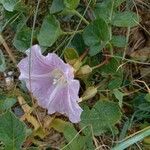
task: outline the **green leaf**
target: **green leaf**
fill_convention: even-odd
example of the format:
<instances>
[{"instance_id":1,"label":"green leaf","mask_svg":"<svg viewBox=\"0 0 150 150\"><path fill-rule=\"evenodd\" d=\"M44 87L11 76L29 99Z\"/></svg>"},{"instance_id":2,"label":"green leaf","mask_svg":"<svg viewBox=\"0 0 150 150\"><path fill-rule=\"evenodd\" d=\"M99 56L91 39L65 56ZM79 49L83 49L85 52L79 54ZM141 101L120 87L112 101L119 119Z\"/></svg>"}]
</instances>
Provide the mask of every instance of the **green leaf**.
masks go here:
<instances>
[{"instance_id":1,"label":"green leaf","mask_svg":"<svg viewBox=\"0 0 150 150\"><path fill-rule=\"evenodd\" d=\"M66 48L64 52L64 56L66 61L77 59L79 59L79 56L77 52L74 48Z\"/></svg>"},{"instance_id":2,"label":"green leaf","mask_svg":"<svg viewBox=\"0 0 150 150\"><path fill-rule=\"evenodd\" d=\"M25 26L21 28L16 34L13 40L13 44L19 51L24 52L30 47L31 37L31 29L29 27Z\"/></svg>"},{"instance_id":3,"label":"green leaf","mask_svg":"<svg viewBox=\"0 0 150 150\"><path fill-rule=\"evenodd\" d=\"M10 108L16 103L16 99L15 98L11 98L0 96L0 111L2 111L6 110Z\"/></svg>"},{"instance_id":4,"label":"green leaf","mask_svg":"<svg viewBox=\"0 0 150 150\"><path fill-rule=\"evenodd\" d=\"M97 3L94 10L95 17L98 19L98 18L102 18L106 20L108 22L109 22L109 18L111 13L112 3L110 0L108 1L106 0L101 3Z\"/></svg>"},{"instance_id":5,"label":"green leaf","mask_svg":"<svg viewBox=\"0 0 150 150\"><path fill-rule=\"evenodd\" d=\"M76 34L73 38L71 42L70 47L72 47L76 49L80 56L81 55L83 54L86 47L86 46L84 42L83 38L81 34Z\"/></svg>"},{"instance_id":6,"label":"green leaf","mask_svg":"<svg viewBox=\"0 0 150 150\"><path fill-rule=\"evenodd\" d=\"M5 59L5 58L2 51L0 49L0 72L4 72L6 68Z\"/></svg>"},{"instance_id":7,"label":"green leaf","mask_svg":"<svg viewBox=\"0 0 150 150\"><path fill-rule=\"evenodd\" d=\"M72 10L77 8L78 4L79 4L80 0L64 0L64 3L67 8Z\"/></svg>"},{"instance_id":8,"label":"green leaf","mask_svg":"<svg viewBox=\"0 0 150 150\"><path fill-rule=\"evenodd\" d=\"M115 36L116 35L112 36L112 38L111 42L113 46L120 47L125 47L127 43L126 41L126 37L124 36L119 36L121 35Z\"/></svg>"},{"instance_id":9,"label":"green leaf","mask_svg":"<svg viewBox=\"0 0 150 150\"><path fill-rule=\"evenodd\" d=\"M84 136L80 135L75 129L72 125L71 127L65 128L64 133L64 135L66 139L68 142L73 141L66 147L68 148L64 150L70 149L68 150L81 150L86 149L86 150L90 149L88 150L93 150L94 148L91 136L92 136L92 131L88 130L90 131ZM87 129L91 129L89 126Z\"/></svg>"},{"instance_id":10,"label":"green leaf","mask_svg":"<svg viewBox=\"0 0 150 150\"><path fill-rule=\"evenodd\" d=\"M119 101L119 106L122 107L123 98L124 94L117 89L114 89L113 92L115 96Z\"/></svg>"},{"instance_id":11,"label":"green leaf","mask_svg":"<svg viewBox=\"0 0 150 150\"><path fill-rule=\"evenodd\" d=\"M105 65L101 67L101 71L104 75L105 77L109 75L110 76L111 76L108 86L108 88L112 90L113 89L119 88L122 83L123 77L123 72L122 68L117 68L120 66L119 62L120 61L115 58L111 58L111 59L108 64Z\"/></svg>"},{"instance_id":12,"label":"green leaf","mask_svg":"<svg viewBox=\"0 0 150 150\"><path fill-rule=\"evenodd\" d=\"M135 13L130 11L126 11L122 12L119 12L115 13L114 17L113 18L112 24L115 26L122 27L133 27L137 25L138 25L139 21L139 17L138 14Z\"/></svg>"},{"instance_id":13,"label":"green leaf","mask_svg":"<svg viewBox=\"0 0 150 150\"><path fill-rule=\"evenodd\" d=\"M84 136L80 136L80 134L78 134L78 133L73 126L71 126L67 128L66 127L63 133L65 137L68 142L72 141L70 145L66 147L69 147L70 150L78 150L76 149L80 150L83 150L83 148L85 144L85 137ZM74 139L73 141L71 140Z\"/></svg>"},{"instance_id":14,"label":"green leaf","mask_svg":"<svg viewBox=\"0 0 150 150\"><path fill-rule=\"evenodd\" d=\"M3 0L0 2L7 11L11 11L11 13L14 9L18 1L19 0Z\"/></svg>"},{"instance_id":15,"label":"green leaf","mask_svg":"<svg viewBox=\"0 0 150 150\"><path fill-rule=\"evenodd\" d=\"M117 7L121 5L125 0L114 0L114 6Z\"/></svg>"},{"instance_id":16,"label":"green leaf","mask_svg":"<svg viewBox=\"0 0 150 150\"><path fill-rule=\"evenodd\" d=\"M107 24L103 19L99 18L100 19L97 19L90 23L85 29L83 33L83 38L86 45L90 47L90 55L92 55L92 56L96 54L106 45L107 41L111 40L110 39L110 32L109 28Z\"/></svg>"},{"instance_id":17,"label":"green leaf","mask_svg":"<svg viewBox=\"0 0 150 150\"><path fill-rule=\"evenodd\" d=\"M101 71L107 74L112 74L116 73L119 65L119 61L117 59L113 58L111 58L111 59L108 64L107 64L102 67L101 66Z\"/></svg>"},{"instance_id":18,"label":"green leaf","mask_svg":"<svg viewBox=\"0 0 150 150\"><path fill-rule=\"evenodd\" d=\"M112 21L110 20L111 14L112 16L114 12L118 6L120 6L121 3L125 1L126 0L104 0L103 2L99 3L97 3L95 7L94 12L96 18L102 18L106 20L108 22Z\"/></svg>"},{"instance_id":19,"label":"green leaf","mask_svg":"<svg viewBox=\"0 0 150 150\"><path fill-rule=\"evenodd\" d=\"M0 141L2 141L5 145L5 150L17 150L21 149L21 145L22 145L25 139L26 135L26 127L24 123L18 120L20 119L16 118L14 114L13 113L8 111L8 112L5 113L0 116Z\"/></svg>"},{"instance_id":20,"label":"green leaf","mask_svg":"<svg viewBox=\"0 0 150 150\"><path fill-rule=\"evenodd\" d=\"M53 0L52 4L50 8L50 13L53 14L59 12L63 10L65 6L64 5L63 0Z\"/></svg>"},{"instance_id":21,"label":"green leaf","mask_svg":"<svg viewBox=\"0 0 150 150\"><path fill-rule=\"evenodd\" d=\"M108 87L111 91L112 90L120 87L122 83L123 78L123 74L118 72L118 76L117 73L113 76L112 80L109 82Z\"/></svg>"},{"instance_id":22,"label":"green leaf","mask_svg":"<svg viewBox=\"0 0 150 150\"><path fill-rule=\"evenodd\" d=\"M58 119L54 119L51 124L50 127L52 127L59 132L62 132L63 133L65 137L68 142L72 141L68 146L64 146L65 148L65 150L75 150L79 149L77 150L82 150L85 144L85 140L86 140L84 136L82 136L79 134L78 133L75 129L71 123L63 121L64 120ZM73 139L75 140L72 140Z\"/></svg>"},{"instance_id":23,"label":"green leaf","mask_svg":"<svg viewBox=\"0 0 150 150\"><path fill-rule=\"evenodd\" d=\"M39 35L38 34L38 39L39 43L41 46L45 46L49 47L53 45L58 38L62 33L62 31L60 27L60 24L59 23L53 15L49 15L45 17L42 24Z\"/></svg>"},{"instance_id":24,"label":"green leaf","mask_svg":"<svg viewBox=\"0 0 150 150\"><path fill-rule=\"evenodd\" d=\"M64 121L60 119L55 119L51 122L50 127L51 128L52 127L53 128L59 132L64 132L65 128L67 128L71 126L72 126L71 123Z\"/></svg>"},{"instance_id":25,"label":"green leaf","mask_svg":"<svg viewBox=\"0 0 150 150\"><path fill-rule=\"evenodd\" d=\"M81 121L80 125L83 127L88 125L92 125L93 131L95 135L100 135L105 132L107 131L111 131L116 123L121 119L121 113L119 107L116 103L109 101L98 101L91 110L87 107L85 107L83 112L81 116Z\"/></svg>"}]
</instances>

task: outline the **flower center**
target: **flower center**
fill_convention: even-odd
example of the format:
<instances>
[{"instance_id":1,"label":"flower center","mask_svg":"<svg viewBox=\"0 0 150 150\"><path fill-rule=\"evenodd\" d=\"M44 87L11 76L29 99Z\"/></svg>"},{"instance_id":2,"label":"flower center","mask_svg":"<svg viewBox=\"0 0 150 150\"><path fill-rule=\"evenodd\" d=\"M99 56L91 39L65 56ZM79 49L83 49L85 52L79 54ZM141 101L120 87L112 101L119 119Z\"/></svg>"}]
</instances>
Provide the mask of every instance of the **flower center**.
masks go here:
<instances>
[{"instance_id":1,"label":"flower center","mask_svg":"<svg viewBox=\"0 0 150 150\"><path fill-rule=\"evenodd\" d=\"M59 84L64 85L66 82L67 84L67 81L65 77L64 76L63 72L62 71L58 69L54 69L52 72L53 81L53 85Z\"/></svg>"}]
</instances>

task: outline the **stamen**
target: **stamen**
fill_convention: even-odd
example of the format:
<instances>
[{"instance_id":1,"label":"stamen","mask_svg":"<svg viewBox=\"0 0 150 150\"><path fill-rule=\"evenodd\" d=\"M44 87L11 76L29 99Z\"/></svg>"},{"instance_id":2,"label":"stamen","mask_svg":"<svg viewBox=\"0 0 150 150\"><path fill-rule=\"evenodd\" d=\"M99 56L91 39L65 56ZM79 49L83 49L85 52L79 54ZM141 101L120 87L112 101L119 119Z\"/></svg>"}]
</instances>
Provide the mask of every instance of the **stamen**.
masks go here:
<instances>
[{"instance_id":1,"label":"stamen","mask_svg":"<svg viewBox=\"0 0 150 150\"><path fill-rule=\"evenodd\" d=\"M53 75L53 85L60 84L65 84L67 82L64 76L64 75L60 70L56 69L57 70L53 70L52 77Z\"/></svg>"}]
</instances>

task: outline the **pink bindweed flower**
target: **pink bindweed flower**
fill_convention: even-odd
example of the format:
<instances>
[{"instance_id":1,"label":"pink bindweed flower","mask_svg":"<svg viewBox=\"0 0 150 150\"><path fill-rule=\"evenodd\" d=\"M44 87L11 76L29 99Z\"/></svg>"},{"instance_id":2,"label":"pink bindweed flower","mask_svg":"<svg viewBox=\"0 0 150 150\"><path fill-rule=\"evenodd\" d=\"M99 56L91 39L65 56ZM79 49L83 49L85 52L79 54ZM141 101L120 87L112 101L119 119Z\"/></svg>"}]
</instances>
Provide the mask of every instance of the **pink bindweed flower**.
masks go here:
<instances>
[{"instance_id":1,"label":"pink bindweed flower","mask_svg":"<svg viewBox=\"0 0 150 150\"><path fill-rule=\"evenodd\" d=\"M79 87L80 86L79 81L74 79L73 68L68 64L64 63L64 61L54 53L50 53L46 56L42 55L40 47L37 45L35 45L31 47L31 57L29 53L30 49L26 51L27 57L21 60L18 65L19 68L21 73L19 77L19 79L25 81L27 87L29 91L31 91L33 95L37 100L38 104L42 107L47 109L49 114L54 114L52 113L58 112L62 114L64 114L69 117L69 120L74 123L76 123L80 121L80 116L82 112L82 110L78 104L79 96L78 97ZM31 63L29 68L29 60L31 60L30 63ZM30 71L29 73L29 69L30 67ZM30 73L30 77L29 79L29 75Z\"/></svg>"}]
</instances>

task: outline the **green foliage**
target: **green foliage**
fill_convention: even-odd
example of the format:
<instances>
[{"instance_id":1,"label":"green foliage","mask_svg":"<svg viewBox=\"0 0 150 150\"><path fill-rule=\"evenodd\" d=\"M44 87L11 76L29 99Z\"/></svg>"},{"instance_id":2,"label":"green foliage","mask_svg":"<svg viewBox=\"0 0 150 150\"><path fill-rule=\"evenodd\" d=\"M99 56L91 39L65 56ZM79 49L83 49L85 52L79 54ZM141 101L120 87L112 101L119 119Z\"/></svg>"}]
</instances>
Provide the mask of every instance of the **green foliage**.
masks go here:
<instances>
[{"instance_id":1,"label":"green foliage","mask_svg":"<svg viewBox=\"0 0 150 150\"><path fill-rule=\"evenodd\" d=\"M65 48L64 56L66 61L69 60L79 59L79 56L76 50L72 48L67 48L66 50Z\"/></svg>"},{"instance_id":2,"label":"green foliage","mask_svg":"<svg viewBox=\"0 0 150 150\"><path fill-rule=\"evenodd\" d=\"M64 10L65 13L65 11L68 12L72 13L72 11L76 9L80 1L81 0L53 0L52 4L50 8L50 12L51 14L58 13Z\"/></svg>"},{"instance_id":3,"label":"green foliage","mask_svg":"<svg viewBox=\"0 0 150 150\"><path fill-rule=\"evenodd\" d=\"M122 107L123 98L124 94L117 89L114 89L113 92L115 96L119 101L119 106Z\"/></svg>"},{"instance_id":4,"label":"green foliage","mask_svg":"<svg viewBox=\"0 0 150 150\"><path fill-rule=\"evenodd\" d=\"M6 110L10 109L16 102L16 99L14 98L9 98L5 96L0 95L0 112Z\"/></svg>"},{"instance_id":5,"label":"green foliage","mask_svg":"<svg viewBox=\"0 0 150 150\"><path fill-rule=\"evenodd\" d=\"M76 8L78 5L80 1L81 0L64 0L64 3L67 8L73 10L71 9L76 9Z\"/></svg>"},{"instance_id":6,"label":"green foliage","mask_svg":"<svg viewBox=\"0 0 150 150\"><path fill-rule=\"evenodd\" d=\"M120 87L122 83L123 79L123 75L122 71L117 71L116 73L112 75L112 79L110 81L108 85L108 88L112 90Z\"/></svg>"},{"instance_id":7,"label":"green foliage","mask_svg":"<svg viewBox=\"0 0 150 150\"><path fill-rule=\"evenodd\" d=\"M117 58L113 58L111 59L110 59L109 63L108 63L104 66L101 68L101 70L104 74L104 76L109 76L107 75L111 76L111 78L108 84L108 88L112 90L120 87L122 83L123 77L123 72L122 68L118 68L120 64L119 65L119 60L115 59Z\"/></svg>"},{"instance_id":8,"label":"green foliage","mask_svg":"<svg viewBox=\"0 0 150 150\"><path fill-rule=\"evenodd\" d=\"M132 126L135 131L144 126L149 125L150 107L150 94L145 92L148 90L141 83L135 84L134 79L144 81L149 87L149 83L146 83L147 76L147 72L149 65L149 60L145 59L149 57L149 45L147 46L147 26L146 18L139 19L142 9L138 10L141 6L135 4L140 2L134 2L123 0L89 0L85 1L75 0L63 0L41 1L37 11L37 1L21 0L0 0L0 32L4 37L1 41L0 60L0 91L4 96L0 95L0 142L4 145L6 150L16 150L21 149L22 144L27 149L50 149L52 146L45 142L51 135L50 131L51 127L62 134L66 140L62 145L57 147L67 150L93 150L98 147L94 136L100 136L109 133L109 137L116 139L122 139L132 132ZM25 56L17 51L24 53L32 44L39 44L45 55L50 52L56 52L67 63L73 67L75 79L80 80L80 90L79 95L81 104L83 111L80 124L75 125L65 121L61 115L59 120L56 115L54 118L47 119L44 115L44 118L38 117L42 110L32 104L28 95L27 99L31 105L29 108L26 104L20 105L14 97L18 97L24 88L23 98L26 98L27 90L16 78L19 74L16 66L8 61L8 52L12 50L12 54L16 58L17 63ZM149 131L146 130L132 136L115 145L114 150L120 150L125 148L149 135ZM140 35L144 35L146 39L140 38L144 43L138 43L135 38L126 34L128 30L132 31L132 27L138 26L141 21L140 30ZM28 124L32 133L24 144L26 126L9 110L13 110L16 115L22 111L22 108L25 113L21 118ZM15 88L8 91L6 83L7 73L11 70L15 71L13 75L15 84ZM34 121L40 122L40 128L32 132L30 123L34 126ZM130 54L129 50L137 47L145 44L147 47L140 51L138 49ZM132 61L136 64L137 60L140 65L131 65ZM31 40L32 29L35 32ZM122 121L121 118L122 112L125 114ZM30 142L35 144L29 148ZM142 73L141 68L147 69ZM36 137L41 132L42 136ZM31 113L26 113L29 110L31 109ZM144 24L144 31L141 27ZM4 45L4 39L7 45ZM142 5L143 9L146 6ZM108 143L108 146L113 146Z\"/></svg>"},{"instance_id":9,"label":"green foliage","mask_svg":"<svg viewBox=\"0 0 150 150\"><path fill-rule=\"evenodd\" d=\"M138 93L134 98L132 103L134 111L134 119L135 117L134 121L136 121L134 122L144 120L148 118L149 118L150 112L150 102L148 101L147 100L147 94L143 93Z\"/></svg>"},{"instance_id":10,"label":"green foliage","mask_svg":"<svg viewBox=\"0 0 150 150\"><path fill-rule=\"evenodd\" d=\"M145 101L146 99L149 103L150 101L150 93L147 93L145 97Z\"/></svg>"},{"instance_id":11,"label":"green foliage","mask_svg":"<svg viewBox=\"0 0 150 150\"><path fill-rule=\"evenodd\" d=\"M84 146L85 148L85 143L88 139L89 141L90 136L88 136L92 134L88 133L90 134L87 134L87 136L81 136L72 125L71 123L66 122L59 119L55 119L51 124L51 128L52 127L56 130L63 133L65 137L69 144L68 144L64 146L63 145L63 149L68 150L77 150L75 149L82 150L83 148Z\"/></svg>"},{"instance_id":12,"label":"green foliage","mask_svg":"<svg viewBox=\"0 0 150 150\"><path fill-rule=\"evenodd\" d=\"M116 36L114 36L116 35L112 36L112 38L111 42L113 46L118 47L125 47L127 43L126 41L126 37L124 36L118 36L120 35Z\"/></svg>"},{"instance_id":13,"label":"green foliage","mask_svg":"<svg viewBox=\"0 0 150 150\"><path fill-rule=\"evenodd\" d=\"M20 120L16 118L13 113L8 111L8 112L5 113L0 116L0 139L5 145L5 150L17 150L21 149L21 146L25 139L26 135L26 128L24 123L19 121Z\"/></svg>"},{"instance_id":14,"label":"green foliage","mask_svg":"<svg viewBox=\"0 0 150 150\"><path fill-rule=\"evenodd\" d=\"M79 149L77 150L82 150L85 144L85 137L78 135L78 132L73 128L75 127L71 126L67 128L65 128L64 132L63 132L65 137L68 142L69 142L72 141L72 139L76 138L75 139L74 141L73 139L73 142L70 142L72 143L68 146L70 150L74 150Z\"/></svg>"},{"instance_id":15,"label":"green foliage","mask_svg":"<svg viewBox=\"0 0 150 150\"><path fill-rule=\"evenodd\" d=\"M41 46L45 46L49 47L53 45L58 38L62 33L62 30L60 29L60 25L58 21L53 15L49 15L45 17L42 24L39 35L38 36L38 40Z\"/></svg>"},{"instance_id":16,"label":"green foliage","mask_svg":"<svg viewBox=\"0 0 150 150\"><path fill-rule=\"evenodd\" d=\"M101 68L102 72L104 72L108 74L112 74L116 73L119 65L119 61L117 59L113 58L111 58L108 64L107 64Z\"/></svg>"},{"instance_id":17,"label":"green foliage","mask_svg":"<svg viewBox=\"0 0 150 150\"><path fill-rule=\"evenodd\" d=\"M83 53L86 47L86 46L83 39L82 34L76 34L73 38L71 42L70 48L71 47L75 48L80 55Z\"/></svg>"},{"instance_id":18,"label":"green foliage","mask_svg":"<svg viewBox=\"0 0 150 150\"><path fill-rule=\"evenodd\" d=\"M50 13L53 14L59 12L63 10L65 6L63 2L63 0L53 0L52 4L50 8Z\"/></svg>"},{"instance_id":19,"label":"green foliage","mask_svg":"<svg viewBox=\"0 0 150 150\"><path fill-rule=\"evenodd\" d=\"M98 101L93 107L91 110L87 107L85 107L81 117L82 119L80 125L83 127L89 125L89 126L91 125L93 129L94 134L97 135L101 135L101 134L106 132L107 131L111 131L116 123L121 119L121 113L119 107L116 103L109 101Z\"/></svg>"},{"instance_id":20,"label":"green foliage","mask_svg":"<svg viewBox=\"0 0 150 150\"><path fill-rule=\"evenodd\" d=\"M125 1L126 0L111 0L113 1L107 0L102 1L101 3L97 3L96 7L95 5L94 13L97 19L98 17L103 18L109 22L111 21L112 17L113 16L115 12L117 7L120 6L121 3Z\"/></svg>"},{"instance_id":21,"label":"green foliage","mask_svg":"<svg viewBox=\"0 0 150 150\"><path fill-rule=\"evenodd\" d=\"M111 1L106 0L106 1L101 2L103 3L97 3L96 7L95 5L94 13L96 17L96 18L100 18L99 17L104 19L108 22L109 22L109 18L111 13L112 3Z\"/></svg>"},{"instance_id":22,"label":"green foliage","mask_svg":"<svg viewBox=\"0 0 150 150\"><path fill-rule=\"evenodd\" d=\"M90 23L90 25L88 25L85 29L83 33L83 37L85 44L89 46L90 48L89 54L92 56L97 54L98 53L104 48L106 44L110 39L110 32L109 27L105 21L103 19L99 18L100 19L97 19Z\"/></svg>"},{"instance_id":23,"label":"green foliage","mask_svg":"<svg viewBox=\"0 0 150 150\"><path fill-rule=\"evenodd\" d=\"M29 27L25 26L21 28L16 34L14 38L13 44L19 51L24 52L30 47L31 39L31 29Z\"/></svg>"}]
</instances>

